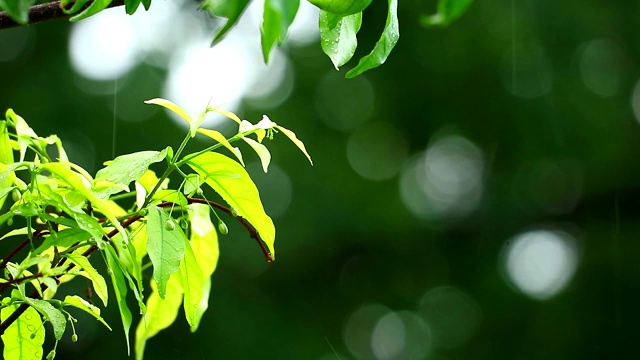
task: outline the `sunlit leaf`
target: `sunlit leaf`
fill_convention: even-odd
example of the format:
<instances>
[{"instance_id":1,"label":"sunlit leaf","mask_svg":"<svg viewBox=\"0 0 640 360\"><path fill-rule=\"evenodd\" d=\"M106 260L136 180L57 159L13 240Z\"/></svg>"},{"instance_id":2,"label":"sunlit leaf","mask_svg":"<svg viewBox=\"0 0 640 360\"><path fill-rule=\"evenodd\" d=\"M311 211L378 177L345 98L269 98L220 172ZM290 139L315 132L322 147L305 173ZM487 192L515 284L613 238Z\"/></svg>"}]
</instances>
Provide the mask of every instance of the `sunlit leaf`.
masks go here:
<instances>
[{"instance_id":1,"label":"sunlit leaf","mask_svg":"<svg viewBox=\"0 0 640 360\"><path fill-rule=\"evenodd\" d=\"M107 244L107 250L103 251L106 257L107 265L110 270L109 273L111 278L119 309L125 335L127 346L127 351L130 355L129 332L132 321L132 316L126 302L127 286L125 282L125 278L123 272L118 264L114 254Z\"/></svg>"},{"instance_id":2,"label":"sunlit leaf","mask_svg":"<svg viewBox=\"0 0 640 360\"><path fill-rule=\"evenodd\" d=\"M153 277L158 286L158 292L161 298L164 298L166 293L166 285L171 275L178 270L185 251L184 244L184 240L186 237L179 227L175 225L175 220L171 217L162 209L156 206L149 206L147 225L147 251L150 259L153 265Z\"/></svg>"},{"instance_id":3,"label":"sunlit leaf","mask_svg":"<svg viewBox=\"0 0 640 360\"><path fill-rule=\"evenodd\" d=\"M76 295L71 296L67 295L64 300L64 306L72 306L82 310L94 317L97 320L103 324L110 330L112 330L108 324L104 320L100 315L102 311L97 307Z\"/></svg>"},{"instance_id":4,"label":"sunlit leaf","mask_svg":"<svg viewBox=\"0 0 640 360\"><path fill-rule=\"evenodd\" d=\"M243 140L252 147L259 157L264 171L266 174L271 160L271 155L266 146L250 138L244 137Z\"/></svg>"},{"instance_id":5,"label":"sunlit leaf","mask_svg":"<svg viewBox=\"0 0 640 360\"><path fill-rule=\"evenodd\" d=\"M2 335L2 340L4 344L3 357L6 360L41 360L43 351L42 349L45 338L45 329L42 325L42 321L39 313L33 308L29 307L22 315L6 329ZM15 311L18 309L18 305L10 305L1 309L1 318L3 322Z\"/></svg>"},{"instance_id":6,"label":"sunlit leaf","mask_svg":"<svg viewBox=\"0 0 640 360\"><path fill-rule=\"evenodd\" d=\"M213 42L214 44L223 38L226 33L236 24L240 16L247 6L250 0L236 0L232 1L224 0L205 0L201 6L202 9L207 11L211 16L226 18L227 20L224 26L223 26L215 32Z\"/></svg>"},{"instance_id":7,"label":"sunlit leaf","mask_svg":"<svg viewBox=\"0 0 640 360\"><path fill-rule=\"evenodd\" d=\"M74 263L80 268L84 269L93 285L95 292L102 301L105 306L107 306L108 297L108 293L106 281L104 279L91 264L87 258L81 255L72 254L68 254L65 256Z\"/></svg>"},{"instance_id":8,"label":"sunlit leaf","mask_svg":"<svg viewBox=\"0 0 640 360\"><path fill-rule=\"evenodd\" d=\"M292 23L297 13L299 6L299 0L265 0L264 5L263 20L261 28L261 39L263 56L265 62L269 62L269 56L274 46L283 42L288 32L289 27Z\"/></svg>"},{"instance_id":9,"label":"sunlit leaf","mask_svg":"<svg viewBox=\"0 0 640 360\"><path fill-rule=\"evenodd\" d=\"M347 63L353 56L357 47L357 40L356 35L361 27L362 19L362 13L358 13L344 17L339 16L325 11L320 11L319 22L321 41L320 43L323 51L330 59L337 71L343 65Z\"/></svg>"},{"instance_id":10,"label":"sunlit leaf","mask_svg":"<svg viewBox=\"0 0 640 360\"><path fill-rule=\"evenodd\" d=\"M381 36L371 53L361 58L357 66L349 71L346 75L347 78L352 78L361 74L366 71L381 65L384 63L396 44L399 38L399 26L397 14L397 10L398 0L388 0L388 12L385 27Z\"/></svg>"},{"instance_id":11,"label":"sunlit leaf","mask_svg":"<svg viewBox=\"0 0 640 360\"><path fill-rule=\"evenodd\" d=\"M183 119L189 124L191 124L192 119L184 109L170 101L165 99L159 98L155 98L150 100L144 101L147 104L153 104L165 107L181 117Z\"/></svg>"},{"instance_id":12,"label":"sunlit leaf","mask_svg":"<svg viewBox=\"0 0 640 360\"><path fill-rule=\"evenodd\" d=\"M146 341L154 336L160 331L170 326L174 322L177 317L183 297L183 292L180 281L177 277L171 277L167 284L167 292L164 299L160 298L157 289L157 284L152 280L151 287L152 292L147 299L147 311L145 319L142 318L136 329L135 348L136 360L142 360L146 343Z\"/></svg>"},{"instance_id":13,"label":"sunlit leaf","mask_svg":"<svg viewBox=\"0 0 640 360\"><path fill-rule=\"evenodd\" d=\"M433 15L426 15L421 18L421 23L425 26L446 26L464 14L473 1L474 0L439 0L438 3L437 13Z\"/></svg>"},{"instance_id":14,"label":"sunlit leaf","mask_svg":"<svg viewBox=\"0 0 640 360\"><path fill-rule=\"evenodd\" d=\"M235 155L238 159L240 163L244 166L242 154L237 147L233 147L225 137L219 132L214 130L204 129L198 129L198 132L205 135L221 144Z\"/></svg>"},{"instance_id":15,"label":"sunlit leaf","mask_svg":"<svg viewBox=\"0 0 640 360\"><path fill-rule=\"evenodd\" d=\"M197 309L193 324L191 324L191 331L195 332L204 313L207 310L211 283L210 277L216 269L219 256L218 235L210 219L209 207L203 204L190 204L189 217L192 229L190 237L190 243L202 273L204 282L203 281L202 297Z\"/></svg>"},{"instance_id":16,"label":"sunlit leaf","mask_svg":"<svg viewBox=\"0 0 640 360\"><path fill-rule=\"evenodd\" d=\"M31 5L35 4L36 0L0 0L0 10L6 11L12 19L16 22L20 24L24 24L28 23L29 19L29 12Z\"/></svg>"},{"instance_id":17,"label":"sunlit leaf","mask_svg":"<svg viewBox=\"0 0 640 360\"><path fill-rule=\"evenodd\" d=\"M112 183L127 186L133 181L137 180L145 174L151 164L162 161L166 157L167 149L160 151L143 151L120 156L116 157L109 165L97 172L95 182L102 180ZM119 192L120 190L114 188L101 191L99 194L103 196Z\"/></svg>"},{"instance_id":18,"label":"sunlit leaf","mask_svg":"<svg viewBox=\"0 0 640 360\"><path fill-rule=\"evenodd\" d=\"M230 119L239 124L241 123L241 119L235 114L232 112L218 108L219 107L215 107L213 108L209 108L208 111L210 111L218 113Z\"/></svg>"},{"instance_id":19,"label":"sunlit leaf","mask_svg":"<svg viewBox=\"0 0 640 360\"><path fill-rule=\"evenodd\" d=\"M184 301L183 301L185 316L190 326L195 326L198 310L203 294L203 275L200 267L192 249L189 240L184 237L185 247L185 254L181 264L179 273L182 286L184 293Z\"/></svg>"},{"instance_id":20,"label":"sunlit leaf","mask_svg":"<svg viewBox=\"0 0 640 360\"><path fill-rule=\"evenodd\" d=\"M10 164L14 162L13 154L13 150L11 144L7 127L7 123L4 121L0 121L0 163L5 164ZM0 197L0 209L5 201L8 194L12 189L11 185L13 182L13 176L8 176L0 180L0 189L5 190Z\"/></svg>"},{"instance_id":21,"label":"sunlit leaf","mask_svg":"<svg viewBox=\"0 0 640 360\"><path fill-rule=\"evenodd\" d=\"M180 191L171 189L166 189L164 190L160 190L155 193L152 199L158 201L167 202L171 202L179 206L187 206L188 202L184 195Z\"/></svg>"},{"instance_id":22,"label":"sunlit leaf","mask_svg":"<svg viewBox=\"0 0 640 360\"><path fill-rule=\"evenodd\" d=\"M96 194L88 188L87 188L79 175L60 163L48 163L41 165L43 169L48 170L57 177L67 183L72 188L79 192L87 198L92 203L94 207L101 211L111 222L114 227L121 233L126 243L128 240L126 232L117 219L108 209L107 203ZM81 221L77 219L79 225Z\"/></svg>"},{"instance_id":23,"label":"sunlit leaf","mask_svg":"<svg viewBox=\"0 0 640 360\"><path fill-rule=\"evenodd\" d=\"M91 237L89 233L81 229L71 228L69 229L64 229L58 232L57 232L56 236L51 236L46 237L44 241L35 251L35 253L40 253L45 250L53 246L56 246L64 248L71 246L76 243L88 240Z\"/></svg>"},{"instance_id":24,"label":"sunlit leaf","mask_svg":"<svg viewBox=\"0 0 640 360\"><path fill-rule=\"evenodd\" d=\"M189 160L187 164L199 174L205 181L211 187L242 217L252 224L265 242L273 257L274 253L275 228L271 219L265 212L259 196L258 190L246 171L242 166L233 160L218 153L208 152Z\"/></svg>"},{"instance_id":25,"label":"sunlit leaf","mask_svg":"<svg viewBox=\"0 0 640 360\"><path fill-rule=\"evenodd\" d=\"M8 109L6 113L6 118L14 124L16 131L17 139L19 147L20 157L19 163L20 162L24 161L27 149L32 140L38 137L37 135L21 116L17 115L12 109Z\"/></svg>"},{"instance_id":26,"label":"sunlit leaf","mask_svg":"<svg viewBox=\"0 0 640 360\"><path fill-rule=\"evenodd\" d=\"M310 162L311 165L313 165L313 162L310 156L307 151L303 142L299 140L294 132L283 127L279 125L276 125L276 128L280 131L284 133L296 146L301 150Z\"/></svg>"}]
</instances>

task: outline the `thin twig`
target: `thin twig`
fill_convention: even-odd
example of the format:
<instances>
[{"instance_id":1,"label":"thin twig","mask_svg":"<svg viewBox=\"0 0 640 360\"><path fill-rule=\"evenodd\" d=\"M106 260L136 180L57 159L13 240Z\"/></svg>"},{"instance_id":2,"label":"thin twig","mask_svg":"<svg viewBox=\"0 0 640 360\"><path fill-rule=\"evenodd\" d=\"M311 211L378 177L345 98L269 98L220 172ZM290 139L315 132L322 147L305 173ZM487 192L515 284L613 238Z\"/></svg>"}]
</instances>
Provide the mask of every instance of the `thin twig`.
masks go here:
<instances>
[{"instance_id":1,"label":"thin twig","mask_svg":"<svg viewBox=\"0 0 640 360\"><path fill-rule=\"evenodd\" d=\"M60 5L61 1L52 1L46 3L38 4L31 7L29 13L29 23L25 24L21 24L14 21L7 12L0 12L0 30L34 24L52 20L71 17L76 14L65 14ZM124 0L113 0L106 8L121 6L124 5ZM89 6L94 2L90 2L85 5L81 11Z\"/></svg>"}]
</instances>

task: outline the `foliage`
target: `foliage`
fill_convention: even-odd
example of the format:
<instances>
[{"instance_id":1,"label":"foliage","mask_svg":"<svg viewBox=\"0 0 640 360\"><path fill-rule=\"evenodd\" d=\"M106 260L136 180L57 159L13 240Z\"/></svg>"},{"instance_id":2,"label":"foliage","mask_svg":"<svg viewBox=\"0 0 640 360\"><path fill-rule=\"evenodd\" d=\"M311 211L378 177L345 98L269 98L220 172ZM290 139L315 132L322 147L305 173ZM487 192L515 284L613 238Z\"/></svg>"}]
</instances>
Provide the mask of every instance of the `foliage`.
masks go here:
<instances>
[{"instance_id":1,"label":"foliage","mask_svg":"<svg viewBox=\"0 0 640 360\"><path fill-rule=\"evenodd\" d=\"M64 336L67 326L71 324L72 340L78 340L73 325L75 319L68 307L85 311L109 328L100 315L101 309L76 294L59 300L54 297L60 285L80 276L90 280L93 291L105 307L108 303L108 286L103 274L98 271L91 255L97 252L104 262L116 297L127 342L133 316L127 304L128 292L133 293L143 317L136 331L136 357L141 360L147 340L174 322L179 308L183 305L187 322L195 332L207 306L210 287L210 276L214 272L218 258L218 232L225 235L229 229L216 212L222 211L238 220L258 242L268 262L274 259L275 226L263 208L257 188L242 165L242 153L231 144L243 139L257 152L267 172L271 157L263 142L281 131L311 160L302 142L289 130L265 117L254 125L230 112L208 106L205 111L192 118L182 109L168 100L154 99L146 102L168 108L189 123L189 131L177 150L168 147L160 151L144 151L118 156L93 176L69 160L59 137L41 137L13 110L6 111L6 121L0 122L0 193L2 202L10 197L13 202L8 212L0 216L0 224L26 224L4 235L1 240L22 239L0 264L4 272L0 282L4 359L27 359L41 357L46 321L51 325L56 343ZM229 139L214 130L199 128L207 112L218 112L237 122L240 131ZM211 139L212 145L194 153L182 155L187 142L199 134ZM151 294L144 299L143 270L152 268ZM203 189L205 184L219 194L228 206L208 200ZM168 176L174 172L183 178L177 187L169 187ZM159 179L150 167L165 162L166 168ZM222 147L231 151L238 161L213 151ZM28 250L22 259L17 256L24 247ZM55 357L55 346L46 358ZM213 213L217 226L211 221Z\"/></svg>"}]
</instances>

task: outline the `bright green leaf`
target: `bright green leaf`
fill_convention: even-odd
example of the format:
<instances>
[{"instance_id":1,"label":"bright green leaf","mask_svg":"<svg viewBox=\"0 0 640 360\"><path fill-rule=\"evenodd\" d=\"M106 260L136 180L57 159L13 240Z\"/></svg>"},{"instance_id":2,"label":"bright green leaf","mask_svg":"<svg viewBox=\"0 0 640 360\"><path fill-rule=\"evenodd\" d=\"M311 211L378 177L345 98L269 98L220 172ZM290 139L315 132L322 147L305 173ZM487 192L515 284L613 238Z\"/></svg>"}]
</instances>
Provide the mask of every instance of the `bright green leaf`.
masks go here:
<instances>
[{"instance_id":1,"label":"bright green leaf","mask_svg":"<svg viewBox=\"0 0 640 360\"><path fill-rule=\"evenodd\" d=\"M266 174L271 160L271 155L266 146L252 139L245 137L241 138L248 144L252 147L259 157L264 171Z\"/></svg>"},{"instance_id":2,"label":"bright green leaf","mask_svg":"<svg viewBox=\"0 0 640 360\"><path fill-rule=\"evenodd\" d=\"M114 252L110 251L110 245L107 245L107 249L103 252L105 255L114 290L120 313L126 340L128 354L130 354L129 332L132 321L132 316L126 301L127 287L124 275L115 257Z\"/></svg>"},{"instance_id":3,"label":"bright green leaf","mask_svg":"<svg viewBox=\"0 0 640 360\"><path fill-rule=\"evenodd\" d=\"M167 149L160 151L143 151L116 157L111 163L96 173L95 182L102 180L112 183L127 186L133 181L137 180L143 176L147 171L150 165L161 161L166 157ZM118 189L107 190L98 193L103 196L118 192Z\"/></svg>"},{"instance_id":4,"label":"bright green leaf","mask_svg":"<svg viewBox=\"0 0 640 360\"><path fill-rule=\"evenodd\" d=\"M0 121L0 163L5 164L11 164L14 160L13 155L13 151L10 140L6 121ZM13 182L12 176L8 176L3 178L0 182L0 187L3 191L3 193L0 197L0 209L5 202L8 192L12 189L11 185Z\"/></svg>"},{"instance_id":5,"label":"bright green leaf","mask_svg":"<svg viewBox=\"0 0 640 360\"><path fill-rule=\"evenodd\" d=\"M265 0L264 6L263 19L261 30L261 36L262 50L265 63L269 61L269 56L274 46L283 42L286 37L289 27L292 23L297 13L299 6L299 0Z\"/></svg>"},{"instance_id":6,"label":"bright green leaf","mask_svg":"<svg viewBox=\"0 0 640 360\"><path fill-rule=\"evenodd\" d=\"M94 318L106 326L110 331L112 330L108 324L104 320L100 315L101 311L99 308L80 297L76 295L71 296L67 295L64 300L64 306L72 306L82 310L94 317Z\"/></svg>"},{"instance_id":7,"label":"bright green leaf","mask_svg":"<svg viewBox=\"0 0 640 360\"><path fill-rule=\"evenodd\" d=\"M185 236L184 240L185 246L185 255L180 267L179 275L184 293L184 301L183 301L185 316L190 326L195 326L198 309L203 296L203 285L204 281L202 272L189 241Z\"/></svg>"},{"instance_id":8,"label":"bright green leaf","mask_svg":"<svg viewBox=\"0 0 640 360\"><path fill-rule=\"evenodd\" d=\"M347 78L352 78L361 74L366 71L381 65L384 63L396 44L399 38L399 26L397 12L398 0L388 0L388 13L385 27L381 36L371 53L361 58L357 66L349 71L346 75Z\"/></svg>"},{"instance_id":9,"label":"bright green leaf","mask_svg":"<svg viewBox=\"0 0 640 360\"><path fill-rule=\"evenodd\" d=\"M42 348L45 338L45 329L42 325L42 321L39 313L34 308L29 307L17 320L8 327L2 335L2 340L4 344L3 358L6 360L41 360L43 352ZM11 305L1 309L1 318L4 322L12 313L18 309L18 305Z\"/></svg>"},{"instance_id":10,"label":"bright green leaf","mask_svg":"<svg viewBox=\"0 0 640 360\"><path fill-rule=\"evenodd\" d=\"M233 160L218 153L209 152L200 155L188 161L187 164L199 174L205 181L211 187L242 217L254 226L268 247L273 257L274 255L275 228L271 219L265 212L259 196L258 190L246 171L242 166Z\"/></svg>"},{"instance_id":11,"label":"bright green leaf","mask_svg":"<svg viewBox=\"0 0 640 360\"><path fill-rule=\"evenodd\" d=\"M236 24L240 16L247 6L250 0L236 0L232 1L224 0L206 0L201 4L201 9L207 11L211 16L227 18L227 20L224 26L217 30L214 34L213 44L221 40L226 33Z\"/></svg>"},{"instance_id":12,"label":"bright green leaf","mask_svg":"<svg viewBox=\"0 0 640 360\"><path fill-rule=\"evenodd\" d=\"M74 263L80 268L84 269L88 276L88 279L92 282L95 292L102 301L105 306L107 306L108 294L107 285L104 279L91 264L87 258L81 255L73 254L67 254L66 257Z\"/></svg>"},{"instance_id":13,"label":"bright green leaf","mask_svg":"<svg viewBox=\"0 0 640 360\"><path fill-rule=\"evenodd\" d=\"M362 19L362 13L358 13L344 17L339 16L325 11L320 11L319 22L322 49L332 62L337 71L341 66L347 63L353 56L357 47L357 40L356 35L361 27Z\"/></svg>"},{"instance_id":14,"label":"bright green leaf","mask_svg":"<svg viewBox=\"0 0 640 360\"><path fill-rule=\"evenodd\" d=\"M190 204L189 217L192 229L190 239L191 246L201 270L204 280L201 300L198 306L194 322L191 326L191 331L195 332L204 313L207 310L211 283L210 277L216 269L219 256L218 236L210 218L208 206L203 204Z\"/></svg>"},{"instance_id":15,"label":"bright green leaf","mask_svg":"<svg viewBox=\"0 0 640 360\"><path fill-rule=\"evenodd\" d=\"M294 132L283 127L279 125L274 126L280 131L281 131L300 149L308 159L309 160L311 165L313 166L313 162L310 156L306 150L305 146L303 142L299 140Z\"/></svg>"},{"instance_id":16,"label":"bright green leaf","mask_svg":"<svg viewBox=\"0 0 640 360\"><path fill-rule=\"evenodd\" d=\"M110 4L112 0L93 0L89 6L83 11L77 15L70 18L70 21L74 22L82 20L98 13L106 8Z\"/></svg>"},{"instance_id":17,"label":"bright green leaf","mask_svg":"<svg viewBox=\"0 0 640 360\"><path fill-rule=\"evenodd\" d=\"M181 117L189 124L191 124L192 120L191 118L185 110L179 106L168 100L160 98L156 98L149 100L145 101L146 104L153 104L165 107Z\"/></svg>"},{"instance_id":18,"label":"bright green leaf","mask_svg":"<svg viewBox=\"0 0 640 360\"><path fill-rule=\"evenodd\" d=\"M219 107L215 107L213 108L208 108L207 111L210 111L218 113L230 119L239 124L241 124L241 120L240 119L237 115L232 112L225 110L217 108Z\"/></svg>"},{"instance_id":19,"label":"bright green leaf","mask_svg":"<svg viewBox=\"0 0 640 360\"><path fill-rule=\"evenodd\" d=\"M237 147L233 147L225 137L219 132L214 130L204 129L198 129L198 132L205 135L221 144L235 155L238 159L240 163L244 166L242 154Z\"/></svg>"},{"instance_id":20,"label":"bright green leaf","mask_svg":"<svg viewBox=\"0 0 640 360\"><path fill-rule=\"evenodd\" d=\"M339 16L347 16L362 12L369 6L372 0L307 0L322 10Z\"/></svg>"},{"instance_id":21,"label":"bright green leaf","mask_svg":"<svg viewBox=\"0 0 640 360\"><path fill-rule=\"evenodd\" d=\"M51 235L46 237L44 241L35 251L35 253L40 253L44 251L53 246L56 246L66 248L71 246L76 243L88 240L92 236L86 231L81 229L74 228L64 229L58 232L55 237Z\"/></svg>"},{"instance_id":22,"label":"bright green leaf","mask_svg":"<svg viewBox=\"0 0 640 360\"><path fill-rule=\"evenodd\" d=\"M57 177L67 183L72 188L84 195L93 205L96 208L106 216L108 220L110 220L112 224L122 235L126 242L128 242L126 232L117 219L108 209L108 204L96 194L87 187L80 176L61 163L49 163L42 165L43 169L48 170ZM80 220L76 218L76 219L80 225Z\"/></svg>"},{"instance_id":23,"label":"bright green leaf","mask_svg":"<svg viewBox=\"0 0 640 360\"><path fill-rule=\"evenodd\" d=\"M155 193L152 200L161 201L173 202L177 206L184 206L188 205L188 201L182 193L177 190L169 189L160 190Z\"/></svg>"},{"instance_id":24,"label":"bright green leaf","mask_svg":"<svg viewBox=\"0 0 640 360\"><path fill-rule=\"evenodd\" d=\"M162 209L156 206L150 206L148 215L147 226L147 251L150 259L153 265L153 276L158 285L158 292L161 298L164 298L166 293L166 285L171 275L178 270L185 251L184 244L185 235L181 230L179 226L174 226L173 229L168 229L165 224L176 221L171 217Z\"/></svg>"}]
</instances>

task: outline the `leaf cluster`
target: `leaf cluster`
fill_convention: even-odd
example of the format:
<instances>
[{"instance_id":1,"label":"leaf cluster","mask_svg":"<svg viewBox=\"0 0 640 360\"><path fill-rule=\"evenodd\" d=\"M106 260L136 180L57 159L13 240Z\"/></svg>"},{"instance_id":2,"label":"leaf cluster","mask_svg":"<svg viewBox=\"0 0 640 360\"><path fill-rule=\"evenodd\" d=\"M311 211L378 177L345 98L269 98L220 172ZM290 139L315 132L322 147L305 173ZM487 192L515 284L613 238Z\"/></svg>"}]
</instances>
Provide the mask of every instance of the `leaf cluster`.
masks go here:
<instances>
[{"instance_id":1,"label":"leaf cluster","mask_svg":"<svg viewBox=\"0 0 640 360\"><path fill-rule=\"evenodd\" d=\"M73 340L77 340L72 307L87 312L110 329L92 299L73 295L58 300L56 293L60 286L78 277L89 279L93 293L105 307L110 300L106 276L110 279L128 346L133 316L126 300L131 295L136 299L142 318L135 332L136 357L141 360L147 340L174 322L181 306L192 331L196 330L208 304L210 279L218 260L218 233L226 234L229 230L217 212L223 212L240 222L258 243L268 261L274 260L275 228L272 219L265 213L257 188L244 168L242 152L234 143L242 141L257 153L266 173L272 158L263 140L273 138L276 133L283 133L311 160L303 144L294 133L265 117L255 124L214 106L193 117L167 99L152 99L146 103L163 106L181 116L189 125L189 131L178 148L167 147L159 151L143 151L120 156L108 162L94 176L69 160L60 139L56 136L40 137L14 110L7 110L4 122L0 120L0 206L8 200L11 206L0 215L0 224L11 228L0 239L15 242L15 248L0 261L0 322L5 359L41 358L46 322L51 325L56 344L46 358L55 358L57 344L70 326ZM208 112L218 112L238 123L238 133L228 139L215 130L200 128L202 121ZM188 142L197 135L210 139L211 145L195 153L182 154ZM143 274L148 269L152 271L151 292L145 298ZM205 188L211 188L225 201L225 205L206 199ZM170 187L168 177L173 173L179 174L182 180L177 187ZM151 168L165 163L165 170L159 178ZM95 265L96 257L105 264L106 273L100 273ZM222 148L229 150L234 159L215 151Z\"/></svg>"}]
</instances>

